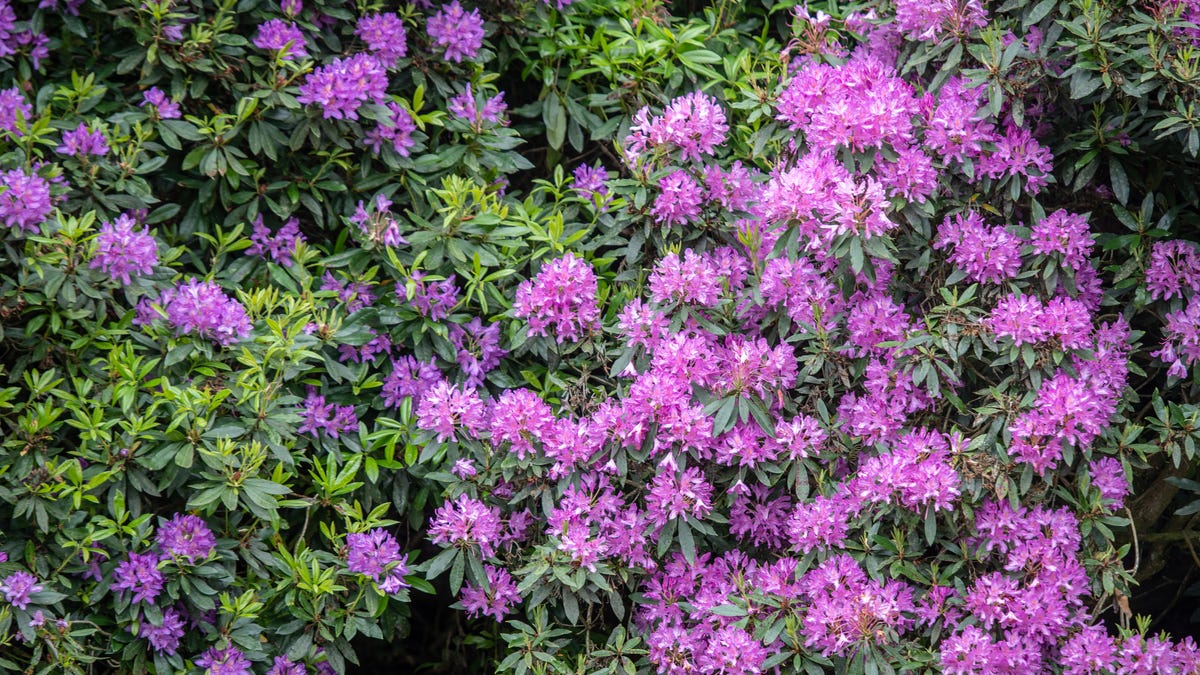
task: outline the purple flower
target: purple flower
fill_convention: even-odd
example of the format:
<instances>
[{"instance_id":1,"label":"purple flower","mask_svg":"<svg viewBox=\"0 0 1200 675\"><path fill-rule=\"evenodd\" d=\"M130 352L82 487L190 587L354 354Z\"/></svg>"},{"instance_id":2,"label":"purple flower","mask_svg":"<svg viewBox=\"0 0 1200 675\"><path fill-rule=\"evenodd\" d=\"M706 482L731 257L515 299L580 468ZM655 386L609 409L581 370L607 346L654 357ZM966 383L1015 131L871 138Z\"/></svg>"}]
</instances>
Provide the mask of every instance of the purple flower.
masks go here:
<instances>
[{"instance_id":1,"label":"purple flower","mask_svg":"<svg viewBox=\"0 0 1200 675\"><path fill-rule=\"evenodd\" d=\"M458 291L453 274L445 280L427 282L423 280L426 275L419 272L413 272L412 279L414 281L411 295L406 287L397 287L397 292L401 300L409 301L422 317L435 321L442 319L448 316L450 312L459 302Z\"/></svg>"},{"instance_id":2,"label":"purple flower","mask_svg":"<svg viewBox=\"0 0 1200 675\"><path fill-rule=\"evenodd\" d=\"M522 282L517 291L513 308L514 316L529 319L528 333L530 337L537 335L548 336L548 331L552 332L557 342L578 341L585 333L599 329L599 308L597 302L597 280L591 264L569 251L564 256L544 265L534 280Z\"/></svg>"},{"instance_id":3,"label":"purple flower","mask_svg":"<svg viewBox=\"0 0 1200 675\"><path fill-rule=\"evenodd\" d=\"M280 7L282 12L289 17L294 17L299 15L303 8L302 0L281 0Z\"/></svg>"},{"instance_id":4,"label":"purple flower","mask_svg":"<svg viewBox=\"0 0 1200 675\"><path fill-rule=\"evenodd\" d=\"M411 113L404 106L390 101L387 106L391 113L386 123L380 123L368 132L363 143L378 155L384 145L390 143L395 152L403 157L408 157L411 149L417 142L411 137L418 127Z\"/></svg>"},{"instance_id":5,"label":"purple flower","mask_svg":"<svg viewBox=\"0 0 1200 675\"><path fill-rule=\"evenodd\" d=\"M51 195L49 182L37 174L27 174L21 169L12 169L0 175L0 187L6 188L0 194L0 218L8 228L16 228L37 234L41 224L45 222L53 208L53 200Z\"/></svg>"},{"instance_id":6,"label":"purple flower","mask_svg":"<svg viewBox=\"0 0 1200 675\"><path fill-rule=\"evenodd\" d=\"M203 519L194 515L176 514L173 518L160 526L157 533L157 542L164 558L186 559L191 565L206 559L215 551L216 538Z\"/></svg>"},{"instance_id":7,"label":"purple flower","mask_svg":"<svg viewBox=\"0 0 1200 675\"><path fill-rule=\"evenodd\" d=\"M464 10L458 0L454 0L449 4L444 6L427 21L427 30L435 45L444 48L444 57L446 61L460 62L465 59L474 59L482 45L484 35L483 20L477 8L468 13Z\"/></svg>"},{"instance_id":8,"label":"purple flower","mask_svg":"<svg viewBox=\"0 0 1200 675\"><path fill-rule=\"evenodd\" d=\"M719 301L723 290L721 278L713 264L704 256L691 249L685 249L682 260L677 253L671 252L656 263L650 277L650 291L651 299L663 305L678 302L705 306L713 306Z\"/></svg>"},{"instance_id":9,"label":"purple flower","mask_svg":"<svg viewBox=\"0 0 1200 675\"><path fill-rule=\"evenodd\" d=\"M448 111L457 118L468 122L475 131L480 132L484 127L484 122L495 124L501 122L501 117L507 109L503 91L492 97L484 99L482 107L472 88L469 82L462 93L448 100Z\"/></svg>"},{"instance_id":10,"label":"purple flower","mask_svg":"<svg viewBox=\"0 0 1200 675\"><path fill-rule=\"evenodd\" d=\"M293 60L297 58L306 58L308 55L306 50L307 44L303 33L294 23L280 19L272 19L261 25L253 41L254 46L261 49L279 52L278 57L285 60Z\"/></svg>"},{"instance_id":11,"label":"purple flower","mask_svg":"<svg viewBox=\"0 0 1200 675\"><path fill-rule=\"evenodd\" d=\"M960 35L968 33L975 28L987 26L986 14L978 0L899 0L896 5L896 25L909 39L937 42L943 34Z\"/></svg>"},{"instance_id":12,"label":"purple flower","mask_svg":"<svg viewBox=\"0 0 1200 675\"><path fill-rule=\"evenodd\" d=\"M382 60L385 65L392 64L407 54L406 32L402 21L397 14L389 12L366 15L357 21L355 32L366 44L368 49Z\"/></svg>"},{"instance_id":13,"label":"purple flower","mask_svg":"<svg viewBox=\"0 0 1200 675\"><path fill-rule=\"evenodd\" d=\"M33 593L39 592L44 589L38 582L37 577L23 570L12 574L0 581L0 592L3 592L6 601L13 606L22 610L27 609Z\"/></svg>"},{"instance_id":14,"label":"purple flower","mask_svg":"<svg viewBox=\"0 0 1200 675\"><path fill-rule=\"evenodd\" d=\"M695 222L699 219L703 200L702 188L693 176L683 170L677 170L660 179L658 185L660 192L656 198L651 212L656 222L668 226Z\"/></svg>"},{"instance_id":15,"label":"purple flower","mask_svg":"<svg viewBox=\"0 0 1200 675\"><path fill-rule=\"evenodd\" d=\"M161 303L165 308L169 322L179 334L192 333L211 340L218 345L227 346L246 337L251 329L249 318L243 305L236 300L227 296L215 282L191 279L184 285L166 292Z\"/></svg>"},{"instance_id":16,"label":"purple flower","mask_svg":"<svg viewBox=\"0 0 1200 675\"><path fill-rule=\"evenodd\" d=\"M1022 241L1001 227L987 227L978 212L970 211L965 214L948 215L938 231L938 238L934 245L936 249L952 248L948 260L974 281L998 283L1013 278L1021 267L1021 253Z\"/></svg>"},{"instance_id":17,"label":"purple flower","mask_svg":"<svg viewBox=\"0 0 1200 675\"><path fill-rule=\"evenodd\" d=\"M477 547L484 558L489 558L494 555L503 533L503 523L498 509L489 506L463 493L452 501L448 501L438 508L432 518L429 532L434 543L467 549Z\"/></svg>"},{"instance_id":18,"label":"purple flower","mask_svg":"<svg viewBox=\"0 0 1200 675\"><path fill-rule=\"evenodd\" d=\"M574 187L584 199L591 201L601 212L606 211L612 199L607 185L608 173L601 164L597 163L594 168L584 164L579 165L574 171Z\"/></svg>"},{"instance_id":19,"label":"purple flower","mask_svg":"<svg viewBox=\"0 0 1200 675\"><path fill-rule=\"evenodd\" d=\"M1155 242L1151 252L1150 264L1147 269L1147 287L1153 299L1170 299L1184 296L1184 291L1200 292L1200 249L1194 243L1179 239L1166 241Z\"/></svg>"},{"instance_id":20,"label":"purple flower","mask_svg":"<svg viewBox=\"0 0 1200 675\"><path fill-rule=\"evenodd\" d=\"M48 58L50 54L48 46L49 41L49 37L42 33L35 33L31 29L15 35L15 44L28 48L28 55L35 69L40 68L40 63L42 59Z\"/></svg>"},{"instance_id":21,"label":"purple flower","mask_svg":"<svg viewBox=\"0 0 1200 675\"><path fill-rule=\"evenodd\" d=\"M703 156L712 154L724 141L729 128L724 111L711 96L697 91L673 100L661 116L651 116L648 108L641 109L635 116L631 132L625 142L626 156L633 161L648 150L659 148L678 149L684 160L701 161Z\"/></svg>"},{"instance_id":22,"label":"purple flower","mask_svg":"<svg viewBox=\"0 0 1200 675\"><path fill-rule=\"evenodd\" d=\"M62 145L58 146L55 151L60 154L74 156L102 156L108 153L109 147L104 135L100 130L90 131L85 123L81 122L76 129L63 132Z\"/></svg>"},{"instance_id":23,"label":"purple flower","mask_svg":"<svg viewBox=\"0 0 1200 675\"><path fill-rule=\"evenodd\" d=\"M484 426L484 418L485 410L483 402L475 391L453 386L442 379L426 391L417 408L417 425L421 430L435 432L439 443L453 439L460 430L467 436L477 437Z\"/></svg>"},{"instance_id":24,"label":"purple flower","mask_svg":"<svg viewBox=\"0 0 1200 675\"><path fill-rule=\"evenodd\" d=\"M493 323L484 327L480 317L474 317L466 324L452 324L449 333L450 340L457 350L457 363L461 371L465 376L464 383L469 388L480 386L489 372L499 365L501 359L508 353L500 347L500 323Z\"/></svg>"},{"instance_id":25,"label":"purple flower","mask_svg":"<svg viewBox=\"0 0 1200 675\"><path fill-rule=\"evenodd\" d=\"M303 663L295 663L285 656L276 656L270 669L269 668L266 675L307 675L307 669Z\"/></svg>"},{"instance_id":26,"label":"purple flower","mask_svg":"<svg viewBox=\"0 0 1200 675\"><path fill-rule=\"evenodd\" d=\"M1047 183L1046 177L1050 174L1053 167L1053 154L1033 137L1030 130L1009 126L1004 133L994 140L996 147L995 152L985 155L979 163L980 173L994 179L1010 176L1023 176L1026 180L1026 190L1035 196Z\"/></svg>"},{"instance_id":27,"label":"purple flower","mask_svg":"<svg viewBox=\"0 0 1200 675\"><path fill-rule=\"evenodd\" d=\"M351 314L374 303L375 297L369 284L363 282L351 281L343 282L334 277L331 272L325 272L320 290L336 292L339 300L346 305L346 311Z\"/></svg>"},{"instance_id":28,"label":"purple flower","mask_svg":"<svg viewBox=\"0 0 1200 675\"><path fill-rule=\"evenodd\" d=\"M503 620L522 599L512 576L506 569L485 564L484 568L487 579L487 588L479 588L469 584L462 589L462 605L470 617L491 616L498 622Z\"/></svg>"},{"instance_id":29,"label":"purple flower","mask_svg":"<svg viewBox=\"0 0 1200 675\"><path fill-rule=\"evenodd\" d=\"M16 87L0 90L0 129L7 131L19 136L21 132L17 131L17 122L18 112L28 125L33 110L20 90Z\"/></svg>"},{"instance_id":30,"label":"purple flower","mask_svg":"<svg viewBox=\"0 0 1200 675\"><path fill-rule=\"evenodd\" d=\"M1041 255L1057 254L1061 256L1064 264L1072 270L1079 270L1088 260L1094 245L1089 228L1086 216L1061 210L1057 210L1036 224L1032 229L1032 242L1034 252Z\"/></svg>"},{"instance_id":31,"label":"purple flower","mask_svg":"<svg viewBox=\"0 0 1200 675\"><path fill-rule=\"evenodd\" d=\"M366 238L377 245L390 246L397 246L408 243L400 233L399 223L389 210L392 203L388 198L381 194L376 196L374 203L375 207L369 213L363 201L359 201L354 215L348 219L350 223L357 226Z\"/></svg>"},{"instance_id":32,"label":"purple flower","mask_svg":"<svg viewBox=\"0 0 1200 675\"><path fill-rule=\"evenodd\" d=\"M1192 297L1184 308L1167 314L1163 342L1160 349L1151 354L1170 364L1168 376L1182 378L1186 377L1188 368L1200 361L1200 295Z\"/></svg>"},{"instance_id":33,"label":"purple flower","mask_svg":"<svg viewBox=\"0 0 1200 675\"><path fill-rule=\"evenodd\" d=\"M412 356L403 356L392 362L393 370L384 379L382 393L385 405L394 408L399 407L405 397L412 397L414 409L418 406L424 393L440 380L441 375L434 361L418 361Z\"/></svg>"},{"instance_id":34,"label":"purple flower","mask_svg":"<svg viewBox=\"0 0 1200 675\"><path fill-rule=\"evenodd\" d=\"M668 467L662 467L649 486L649 493L646 498L648 519L653 523L661 527L671 520L687 515L697 519L703 519L712 509L712 486L697 467L692 466L680 472Z\"/></svg>"},{"instance_id":35,"label":"purple flower","mask_svg":"<svg viewBox=\"0 0 1200 675\"><path fill-rule=\"evenodd\" d=\"M158 567L159 557L153 553L146 553L142 554L130 553L125 561L119 563L113 573L113 582L110 588L115 591L132 591L132 603L145 602L151 605L163 589L164 577Z\"/></svg>"},{"instance_id":36,"label":"purple flower","mask_svg":"<svg viewBox=\"0 0 1200 675\"><path fill-rule=\"evenodd\" d=\"M299 230L299 221L295 218L289 218L279 230L273 233L263 223L261 213L254 221L253 231L250 237L253 246L246 249L246 255L255 255L272 260L286 267L291 267L293 263L293 255L298 244L305 243L305 239Z\"/></svg>"},{"instance_id":37,"label":"purple flower","mask_svg":"<svg viewBox=\"0 0 1200 675\"><path fill-rule=\"evenodd\" d=\"M181 113L179 105L167 98L166 94L156 87L152 87L143 93L143 100L139 107L144 107L148 105L152 106L156 110L157 119L173 119L181 117Z\"/></svg>"},{"instance_id":38,"label":"purple flower","mask_svg":"<svg viewBox=\"0 0 1200 675\"><path fill-rule=\"evenodd\" d=\"M157 252L157 243L148 230L133 231L137 224L135 220L127 214L121 214L114 222L103 222L97 237L97 250L88 266L93 269L99 269L115 281L119 280L126 285L131 284L131 275L150 275L158 261Z\"/></svg>"},{"instance_id":39,"label":"purple flower","mask_svg":"<svg viewBox=\"0 0 1200 675\"><path fill-rule=\"evenodd\" d=\"M297 433L315 433L323 428L331 438L338 438L340 434L355 432L358 428L358 421L353 405L342 406L326 403L324 395L318 394L315 387L309 385L307 397L303 403L300 413L302 423L297 429Z\"/></svg>"},{"instance_id":40,"label":"purple flower","mask_svg":"<svg viewBox=\"0 0 1200 675\"><path fill-rule=\"evenodd\" d=\"M1125 497L1129 492L1129 484L1122 463L1114 457L1101 457L1089 462L1088 472L1091 480L1091 485L1099 491L1102 499L1106 501L1112 502L1112 508L1117 509L1121 508Z\"/></svg>"},{"instance_id":41,"label":"purple flower","mask_svg":"<svg viewBox=\"0 0 1200 675\"><path fill-rule=\"evenodd\" d=\"M206 675L252 675L251 663L241 651L231 645L223 649L211 647L199 657L195 661L196 666L204 668Z\"/></svg>"},{"instance_id":42,"label":"purple flower","mask_svg":"<svg viewBox=\"0 0 1200 675\"><path fill-rule=\"evenodd\" d=\"M367 54L358 54L348 57L336 58L330 64L318 68L308 75L301 87L297 101L304 104L315 104L321 106L323 118L357 120L359 108L365 103L372 102L383 105L388 81L385 69L374 56Z\"/></svg>"},{"instance_id":43,"label":"purple flower","mask_svg":"<svg viewBox=\"0 0 1200 675\"><path fill-rule=\"evenodd\" d=\"M537 394L527 389L509 389L502 393L493 408L491 423L491 443L497 450L508 444L519 460L524 460L527 455L532 455L535 451L533 443L542 440L543 435L548 433L555 420L553 411Z\"/></svg>"},{"instance_id":44,"label":"purple flower","mask_svg":"<svg viewBox=\"0 0 1200 675\"><path fill-rule=\"evenodd\" d=\"M347 536L347 567L350 572L364 575L373 579L384 593L391 594L410 586L403 577L409 572L406 563L408 555L401 555L398 543L392 535L382 528L377 528L366 533L352 533Z\"/></svg>"},{"instance_id":45,"label":"purple flower","mask_svg":"<svg viewBox=\"0 0 1200 675\"><path fill-rule=\"evenodd\" d=\"M182 614L174 608L167 608L162 613L162 619L160 625L155 625L144 619L138 626L138 634L149 641L156 652L168 655L173 655L177 652L181 639L185 633L185 624ZM133 630L132 624L129 629Z\"/></svg>"}]
</instances>

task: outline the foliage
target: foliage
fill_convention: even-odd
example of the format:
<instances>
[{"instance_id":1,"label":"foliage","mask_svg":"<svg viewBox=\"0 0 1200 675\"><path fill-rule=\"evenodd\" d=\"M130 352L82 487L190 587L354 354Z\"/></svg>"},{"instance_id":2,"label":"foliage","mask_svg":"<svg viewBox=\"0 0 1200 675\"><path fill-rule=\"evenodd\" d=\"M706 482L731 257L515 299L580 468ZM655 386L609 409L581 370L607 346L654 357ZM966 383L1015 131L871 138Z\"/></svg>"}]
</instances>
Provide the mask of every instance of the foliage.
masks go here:
<instances>
[{"instance_id":1,"label":"foliage","mask_svg":"<svg viewBox=\"0 0 1200 675\"><path fill-rule=\"evenodd\" d=\"M1200 255L1195 233L1197 37L1193 5L1079 1L831 4L721 2L696 10L653 0L447 3L55 0L0 6L0 498L0 670L28 672L344 672L360 660L355 647L409 636L418 593L467 612L473 669L519 672L1200 672L1200 655L1190 637L1154 635L1128 608L1155 545L1190 543L1198 527Z\"/></svg>"}]
</instances>

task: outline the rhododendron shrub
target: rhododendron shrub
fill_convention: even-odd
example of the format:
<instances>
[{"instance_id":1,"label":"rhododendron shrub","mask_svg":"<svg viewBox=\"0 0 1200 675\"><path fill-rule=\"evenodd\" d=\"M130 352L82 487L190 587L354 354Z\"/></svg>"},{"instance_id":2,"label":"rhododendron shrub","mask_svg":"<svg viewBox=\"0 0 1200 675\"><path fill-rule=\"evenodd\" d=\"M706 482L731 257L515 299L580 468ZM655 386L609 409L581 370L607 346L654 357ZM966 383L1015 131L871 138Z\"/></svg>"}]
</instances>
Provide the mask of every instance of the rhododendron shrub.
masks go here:
<instances>
[{"instance_id":1,"label":"rhododendron shrub","mask_svg":"<svg viewBox=\"0 0 1200 675\"><path fill-rule=\"evenodd\" d=\"M1144 11L1079 3L875 3L857 8L720 3L711 9L583 0L343 5L322 0L132 4L0 1L0 671L318 674L422 665L432 672L745 673L796 672L1200 672L1200 652L1183 621L1151 625L1139 581L1193 565L1200 377L1200 244L1194 226L1196 130L1186 63L1196 35L1188 3L1161 3Z\"/></svg>"}]
</instances>

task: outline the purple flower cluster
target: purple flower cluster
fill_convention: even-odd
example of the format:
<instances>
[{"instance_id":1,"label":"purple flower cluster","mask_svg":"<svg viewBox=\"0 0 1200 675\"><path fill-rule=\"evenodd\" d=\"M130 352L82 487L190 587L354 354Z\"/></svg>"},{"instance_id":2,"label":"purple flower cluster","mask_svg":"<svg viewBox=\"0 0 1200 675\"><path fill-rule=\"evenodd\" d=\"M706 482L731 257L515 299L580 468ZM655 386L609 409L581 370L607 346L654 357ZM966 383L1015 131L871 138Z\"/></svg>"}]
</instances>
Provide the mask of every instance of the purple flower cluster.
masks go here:
<instances>
[{"instance_id":1,"label":"purple flower cluster","mask_svg":"<svg viewBox=\"0 0 1200 675\"><path fill-rule=\"evenodd\" d=\"M485 404L474 391L454 386L441 379L425 391L417 408L417 424L420 429L435 433L439 443L455 438L459 431L469 437L477 437L485 424Z\"/></svg>"},{"instance_id":2,"label":"purple flower cluster","mask_svg":"<svg viewBox=\"0 0 1200 675\"><path fill-rule=\"evenodd\" d=\"M573 171L574 181L574 189L579 192L581 197L590 201L602 212L606 211L612 200L607 184L608 178L608 172L599 164L593 167L582 163Z\"/></svg>"},{"instance_id":3,"label":"purple flower cluster","mask_svg":"<svg viewBox=\"0 0 1200 675\"><path fill-rule=\"evenodd\" d=\"M54 201L51 194L49 182L36 173L28 175L23 169L13 169L0 174L0 217L4 224L11 229L19 229L36 234L52 212Z\"/></svg>"},{"instance_id":4,"label":"purple flower cluster","mask_svg":"<svg viewBox=\"0 0 1200 675\"><path fill-rule=\"evenodd\" d=\"M390 101L386 106L391 113L386 122L376 126L367 133L364 142L375 154L379 154L384 146L389 144L396 153L403 157L409 157L411 148L417 143L412 135L417 129L416 122L408 109L401 105Z\"/></svg>"},{"instance_id":5,"label":"purple flower cluster","mask_svg":"<svg viewBox=\"0 0 1200 675\"><path fill-rule=\"evenodd\" d=\"M7 89L0 90L0 129L18 136L22 133L17 130L18 115L28 124L33 111L25 97L17 87L12 87Z\"/></svg>"},{"instance_id":6,"label":"purple flower cluster","mask_svg":"<svg viewBox=\"0 0 1200 675\"><path fill-rule=\"evenodd\" d=\"M384 594L392 594L410 586L403 577L408 573L407 562L407 555L401 555L399 545L393 536L382 528L377 528L365 533L352 533L347 536L347 569L351 572L370 577Z\"/></svg>"},{"instance_id":7,"label":"purple flower cluster","mask_svg":"<svg viewBox=\"0 0 1200 675\"><path fill-rule=\"evenodd\" d=\"M469 584L462 590L462 605L470 617L483 616L491 616L498 622L504 619L522 599L512 575L505 569L486 564L484 568L488 583L486 588L478 588Z\"/></svg>"},{"instance_id":8,"label":"purple flower cluster","mask_svg":"<svg viewBox=\"0 0 1200 675\"><path fill-rule=\"evenodd\" d=\"M112 591L128 591L132 593L131 603L143 602L151 605L162 591L165 583L165 578L158 566L160 561L160 556L152 552L137 554L131 552L126 559L118 564L113 573Z\"/></svg>"},{"instance_id":9,"label":"purple flower cluster","mask_svg":"<svg viewBox=\"0 0 1200 675\"><path fill-rule=\"evenodd\" d=\"M326 402L324 395L318 394L315 387L309 386L307 396L300 409L301 424L297 429L297 433L308 433L315 434L322 429L332 438L338 438L340 434L351 433L358 429L358 420L353 405L339 406Z\"/></svg>"},{"instance_id":10,"label":"purple flower cluster","mask_svg":"<svg viewBox=\"0 0 1200 675\"><path fill-rule=\"evenodd\" d=\"M436 321L446 318L450 312L459 302L458 290L454 275L439 281L425 281L425 273L413 272L412 277L412 287L411 291L406 287L398 287L396 292L402 301L410 302L420 315L432 321Z\"/></svg>"},{"instance_id":11,"label":"purple flower cluster","mask_svg":"<svg viewBox=\"0 0 1200 675\"><path fill-rule=\"evenodd\" d=\"M128 214L121 214L115 221L102 223L97 239L97 250L88 266L93 269L99 269L115 281L128 285L132 282L131 275L150 275L158 261L157 250L157 242L147 229L137 231L133 229L139 224Z\"/></svg>"},{"instance_id":12,"label":"purple flower cluster","mask_svg":"<svg viewBox=\"0 0 1200 675\"><path fill-rule=\"evenodd\" d=\"M370 306L374 303L375 297L370 285L364 282L339 280L332 273L327 271L322 278L322 285L319 290L337 293L339 301L345 304L347 313L352 314L365 307Z\"/></svg>"},{"instance_id":13,"label":"purple flower cluster","mask_svg":"<svg viewBox=\"0 0 1200 675\"><path fill-rule=\"evenodd\" d=\"M627 159L632 162L647 152L659 149L667 151L677 150L684 161L700 162L723 144L729 129L724 111L713 97L698 91L672 100L662 115L652 116L648 107L643 108L634 115L634 123L624 144Z\"/></svg>"},{"instance_id":14,"label":"purple flower cluster","mask_svg":"<svg viewBox=\"0 0 1200 675\"><path fill-rule=\"evenodd\" d=\"M222 346L228 346L248 336L252 327L244 306L236 300L226 295L219 285L211 281L202 281L193 278L183 285L164 291L157 303L165 310L167 321L180 335L193 333ZM142 310L142 324L156 317L151 310Z\"/></svg>"},{"instance_id":15,"label":"purple flower cluster","mask_svg":"<svg viewBox=\"0 0 1200 675\"><path fill-rule=\"evenodd\" d=\"M448 337L456 350L456 359L460 372L465 376L463 381L469 389L482 385L487 374L498 366L502 358L507 355L507 351L500 347L500 323L494 323L484 326L480 317L475 316L466 324L451 324Z\"/></svg>"},{"instance_id":16,"label":"purple flower cluster","mask_svg":"<svg viewBox=\"0 0 1200 675\"><path fill-rule=\"evenodd\" d=\"M1183 378L1187 376L1187 369L1200 361L1200 294L1192 297L1184 308L1167 314L1162 347L1152 355L1170 364L1168 374L1173 377Z\"/></svg>"},{"instance_id":17,"label":"purple flower cluster","mask_svg":"<svg viewBox=\"0 0 1200 675\"><path fill-rule=\"evenodd\" d=\"M36 576L22 570L11 574L0 581L0 593L3 593L5 600L12 606L22 610L28 609L32 594L42 591L43 587L39 584Z\"/></svg>"},{"instance_id":18,"label":"purple flower cluster","mask_svg":"<svg viewBox=\"0 0 1200 675\"><path fill-rule=\"evenodd\" d=\"M179 105L168 98L165 93L156 87L152 87L144 92L141 107L150 106L153 108L158 119L175 119L181 117L181 111Z\"/></svg>"},{"instance_id":19,"label":"purple flower cluster","mask_svg":"<svg viewBox=\"0 0 1200 675\"><path fill-rule=\"evenodd\" d=\"M78 157L97 156L103 156L109 152L108 140L100 130L89 130L86 124L82 122L73 130L63 132L62 143L55 151L59 154Z\"/></svg>"},{"instance_id":20,"label":"purple flower cluster","mask_svg":"<svg viewBox=\"0 0 1200 675\"><path fill-rule=\"evenodd\" d=\"M1185 292L1200 293L1200 247L1191 242L1177 239L1155 242L1153 246L1149 265L1147 269L1147 286L1152 298L1168 300L1178 297L1184 297Z\"/></svg>"},{"instance_id":21,"label":"purple flower cluster","mask_svg":"<svg viewBox=\"0 0 1200 675\"><path fill-rule=\"evenodd\" d=\"M297 101L304 104L320 105L324 119L338 119L357 120L359 107L368 102L382 105L386 103L385 91L388 85L386 70L374 56L365 53L335 59L327 65L318 68L308 75L301 87Z\"/></svg>"},{"instance_id":22,"label":"purple flower cluster","mask_svg":"<svg viewBox=\"0 0 1200 675\"><path fill-rule=\"evenodd\" d=\"M205 668L205 675L252 675L252 664L242 651L231 645L221 649L212 646L194 661L197 667Z\"/></svg>"},{"instance_id":23,"label":"purple flower cluster","mask_svg":"<svg viewBox=\"0 0 1200 675\"><path fill-rule=\"evenodd\" d=\"M534 279L522 282L517 291L513 307L514 316L527 319L529 323L528 335L554 336L557 342L578 341L586 333L599 328L599 308L597 304L597 280L591 264L569 251L564 256L545 265Z\"/></svg>"},{"instance_id":24,"label":"purple flower cluster","mask_svg":"<svg viewBox=\"0 0 1200 675\"><path fill-rule=\"evenodd\" d=\"M915 40L937 42L943 35L962 36L977 28L981 28L987 25L987 14L978 0L936 0L929 2L922 0L900 0L896 5L896 25L908 37Z\"/></svg>"},{"instance_id":25,"label":"purple flower cluster","mask_svg":"<svg viewBox=\"0 0 1200 675\"><path fill-rule=\"evenodd\" d=\"M397 246L408 243L400 233L399 223L389 210L393 202L381 193L373 201L374 209L368 210L364 202L358 202L355 213L349 218L349 222L357 227L365 238L377 245L390 246Z\"/></svg>"},{"instance_id":26,"label":"purple flower cluster","mask_svg":"<svg viewBox=\"0 0 1200 675\"><path fill-rule=\"evenodd\" d=\"M398 15L392 12L370 14L359 19L356 25L355 34L363 40L369 50L386 65L394 64L398 60L407 54L406 32L402 21Z\"/></svg>"},{"instance_id":27,"label":"purple flower cluster","mask_svg":"<svg viewBox=\"0 0 1200 675\"><path fill-rule=\"evenodd\" d=\"M406 397L411 397L414 407L418 406L425 392L441 379L441 374L434 361L418 361L414 356L403 356L392 361L392 371L385 377L382 388L382 394L385 405L392 408L399 407Z\"/></svg>"},{"instance_id":28,"label":"purple flower cluster","mask_svg":"<svg viewBox=\"0 0 1200 675\"><path fill-rule=\"evenodd\" d=\"M998 336L1011 338L1016 345L1029 344L1040 344L1052 340L1063 349L1078 349L1090 346L1093 327L1091 311L1082 302L1067 297L1059 296L1044 304L1037 296L1011 295L999 300L986 324Z\"/></svg>"},{"instance_id":29,"label":"purple flower cluster","mask_svg":"<svg viewBox=\"0 0 1200 675\"><path fill-rule=\"evenodd\" d=\"M306 241L300 232L298 219L294 217L288 219L278 231L272 232L263 222L261 213L253 222L253 229L250 239L253 245L246 249L246 254L259 256L265 259L269 259L286 267L291 267L293 263L293 258L297 245Z\"/></svg>"},{"instance_id":30,"label":"purple flower cluster","mask_svg":"<svg viewBox=\"0 0 1200 675\"><path fill-rule=\"evenodd\" d=\"M168 655L173 655L177 653L180 642L185 633L185 624L183 615L174 608L166 608L162 613L160 622L156 625L147 619L137 624L138 635L149 641L152 647L156 652ZM133 624L129 630L134 630Z\"/></svg>"},{"instance_id":31,"label":"purple flower cluster","mask_svg":"<svg viewBox=\"0 0 1200 675\"><path fill-rule=\"evenodd\" d=\"M255 47L266 50L276 52L279 59L288 60L307 58L307 43L303 32L292 22L280 19L271 19L261 25L253 41Z\"/></svg>"},{"instance_id":32,"label":"purple flower cluster","mask_svg":"<svg viewBox=\"0 0 1200 675\"><path fill-rule=\"evenodd\" d=\"M1022 241L1001 226L990 227L985 224L981 215L973 210L947 217L938 230L938 237L934 245L938 249L950 248L949 261L974 281L999 283L1014 277L1020 269L1022 262L1021 255Z\"/></svg>"},{"instance_id":33,"label":"purple flower cluster","mask_svg":"<svg viewBox=\"0 0 1200 675\"><path fill-rule=\"evenodd\" d=\"M203 519L194 515L176 514L173 518L159 526L156 540L163 558L186 562L193 565L208 558L214 552L216 545L216 538Z\"/></svg>"},{"instance_id":34,"label":"purple flower cluster","mask_svg":"<svg viewBox=\"0 0 1200 675\"><path fill-rule=\"evenodd\" d=\"M495 553L503 536L503 522L498 508L487 506L482 502L462 493L454 500L447 502L437 509L430 523L430 535L434 543L466 549L478 550L484 558L491 558Z\"/></svg>"},{"instance_id":35,"label":"purple flower cluster","mask_svg":"<svg viewBox=\"0 0 1200 675\"><path fill-rule=\"evenodd\" d=\"M444 57L446 61L458 62L475 58L482 45L484 36L484 23L478 9L466 12L458 0L454 0L450 3L442 6L439 11L428 19L427 30L429 36L437 47L444 49Z\"/></svg>"},{"instance_id":36,"label":"purple flower cluster","mask_svg":"<svg viewBox=\"0 0 1200 675\"><path fill-rule=\"evenodd\" d=\"M478 97L469 82L463 92L448 101L448 111L455 117L466 122L477 132L482 131L486 123L498 124L507 110L507 105L504 101L504 93L501 92L491 97Z\"/></svg>"}]
</instances>

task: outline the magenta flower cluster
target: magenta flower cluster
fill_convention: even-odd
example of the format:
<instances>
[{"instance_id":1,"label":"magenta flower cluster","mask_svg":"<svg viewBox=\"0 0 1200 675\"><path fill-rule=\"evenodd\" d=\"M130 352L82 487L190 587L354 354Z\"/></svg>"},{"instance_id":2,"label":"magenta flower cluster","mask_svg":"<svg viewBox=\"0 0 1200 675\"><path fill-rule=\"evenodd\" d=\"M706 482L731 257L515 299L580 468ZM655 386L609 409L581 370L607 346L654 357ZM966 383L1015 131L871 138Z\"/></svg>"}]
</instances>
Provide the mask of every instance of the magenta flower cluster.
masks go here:
<instances>
[{"instance_id":1,"label":"magenta flower cluster","mask_svg":"<svg viewBox=\"0 0 1200 675\"><path fill-rule=\"evenodd\" d=\"M586 333L599 328L599 308L597 304L597 280L591 264L568 251L564 256L545 265L533 280L523 282L518 289L513 307L515 317L528 319L528 336L552 336L559 342L580 340Z\"/></svg>"},{"instance_id":2,"label":"magenta flower cluster","mask_svg":"<svg viewBox=\"0 0 1200 675\"><path fill-rule=\"evenodd\" d=\"M88 267L100 270L114 280L128 286L132 280L131 275L142 276L151 274L158 261L158 249L157 242L147 229L134 230L139 224L128 214L122 214L113 221L102 223L99 233L96 239L97 248Z\"/></svg>"}]
</instances>

